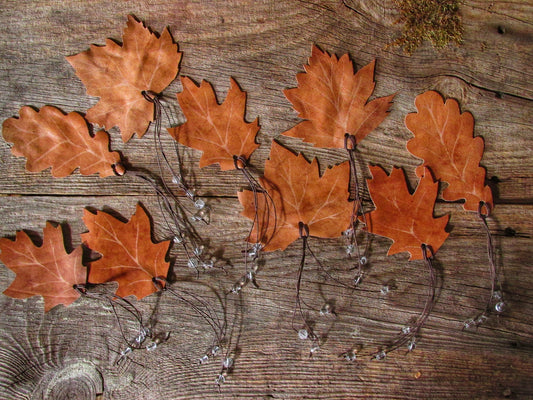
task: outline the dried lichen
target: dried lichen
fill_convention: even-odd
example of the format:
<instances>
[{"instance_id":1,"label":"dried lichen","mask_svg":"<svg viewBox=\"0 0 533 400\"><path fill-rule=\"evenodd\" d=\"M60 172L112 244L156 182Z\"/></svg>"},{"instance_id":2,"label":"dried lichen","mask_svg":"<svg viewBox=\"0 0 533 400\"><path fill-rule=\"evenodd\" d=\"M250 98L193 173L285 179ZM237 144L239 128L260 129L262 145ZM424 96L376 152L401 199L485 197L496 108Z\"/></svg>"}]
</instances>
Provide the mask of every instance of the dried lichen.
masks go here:
<instances>
[{"instance_id":1,"label":"dried lichen","mask_svg":"<svg viewBox=\"0 0 533 400\"><path fill-rule=\"evenodd\" d=\"M410 54L420 46L424 40L429 40L435 48L439 49L445 47L449 42L453 42L460 46L462 39L463 29L459 12L459 5L462 0L393 0L401 14L396 23L404 23L403 31L400 37L393 42L390 46L399 46L403 48L405 53Z\"/></svg>"}]
</instances>

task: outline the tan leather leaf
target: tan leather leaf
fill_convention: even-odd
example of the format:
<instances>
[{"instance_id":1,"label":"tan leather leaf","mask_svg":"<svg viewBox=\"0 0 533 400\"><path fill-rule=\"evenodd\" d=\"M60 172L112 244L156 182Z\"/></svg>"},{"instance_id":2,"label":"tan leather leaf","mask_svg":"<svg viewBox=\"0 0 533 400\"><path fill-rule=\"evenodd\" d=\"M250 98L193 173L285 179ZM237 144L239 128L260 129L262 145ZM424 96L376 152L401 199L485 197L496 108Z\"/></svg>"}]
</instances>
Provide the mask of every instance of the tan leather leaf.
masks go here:
<instances>
[{"instance_id":1,"label":"tan leather leaf","mask_svg":"<svg viewBox=\"0 0 533 400\"><path fill-rule=\"evenodd\" d=\"M136 211L129 222L123 222L104 212L98 210L96 215L85 209L83 220L90 231L81 235L84 242L89 248L101 254L101 258L91 263L89 270L89 283L118 282L117 295L123 297L133 295L140 299L156 291L156 288L151 279L155 277L166 277L169 269L169 263L165 260L171 241L165 241L158 243L153 243L151 237L151 224L148 216L141 206L137 205Z\"/></svg>"},{"instance_id":2,"label":"tan leather leaf","mask_svg":"<svg viewBox=\"0 0 533 400\"><path fill-rule=\"evenodd\" d=\"M349 227L353 204L348 201L349 195L348 189L350 172L349 163L345 162L332 168L327 169L321 178L316 158L309 164L302 154L296 155L279 144L272 142L270 157L266 162L264 175L259 181L272 198L274 205L266 204L264 196L258 195L258 227L255 223L248 241L253 242L261 241L265 251L283 250L291 243L300 237L299 225L301 221L309 227L309 234L316 237L331 238L339 236ZM251 191L246 190L238 193L239 200L244 208L242 215L253 220L255 216L254 196Z\"/></svg>"},{"instance_id":3,"label":"tan leather leaf","mask_svg":"<svg viewBox=\"0 0 533 400\"><path fill-rule=\"evenodd\" d=\"M222 104L218 104L213 88L208 82L202 81L199 87L190 79L186 77L181 79L183 91L177 95L179 103L188 121L180 126L168 129L172 137L183 145L203 151L199 164L201 168L211 164L219 164L222 170L229 170L234 168L234 157L244 156L247 160L259 146L254 140L259 129L258 120L248 123L244 120L246 100L246 93L240 89L236 81L232 77L230 81L231 85L226 98Z\"/></svg>"},{"instance_id":4,"label":"tan leather leaf","mask_svg":"<svg viewBox=\"0 0 533 400\"><path fill-rule=\"evenodd\" d=\"M22 299L38 295L42 296L44 300L44 307L45 313L60 303L67 306L76 300L81 295L73 289L73 285L86 283L86 269L82 264L82 247L78 247L69 254L65 249L64 239L61 226L54 226L48 221L43 231L43 242L41 246L35 246L29 236L23 231L18 231L14 241L4 238L0 238L0 260L10 269L16 273L16 278L3 293L9 297Z\"/></svg>"},{"instance_id":5,"label":"tan leather leaf","mask_svg":"<svg viewBox=\"0 0 533 400\"><path fill-rule=\"evenodd\" d=\"M489 186L485 186L485 169L479 165L483 154L484 142L481 137L473 137L474 121L472 114L468 112L461 113L457 100L449 99L445 102L440 94L434 91L428 91L416 97L415 102L418 112L406 115L405 125L416 136L408 141L407 148L414 155L424 160L423 164L418 167L416 172L419 177L424 173L425 167L429 167L436 179L449 183L442 195L444 200L451 201L465 199L464 210L477 211L480 201L487 203L491 209L493 205L492 193Z\"/></svg>"},{"instance_id":6,"label":"tan leather leaf","mask_svg":"<svg viewBox=\"0 0 533 400\"><path fill-rule=\"evenodd\" d=\"M410 260L423 259L421 247L423 243L431 247L435 254L449 235L445 230L449 217L448 215L437 218L433 218L433 211L438 189L438 182L434 182L430 173L427 169L425 174L421 178L415 192L411 195L408 189L404 172L399 168L393 168L390 177L380 166L369 166L373 178L367 180L368 188L376 209L366 214L367 228L369 232L392 239L394 242L388 251L388 255L406 251L410 253Z\"/></svg>"},{"instance_id":7,"label":"tan leather leaf","mask_svg":"<svg viewBox=\"0 0 533 400\"><path fill-rule=\"evenodd\" d=\"M50 106L45 106L36 112L32 107L24 106L19 111L20 118L9 118L4 121L2 133L5 140L14 144L11 150L14 155L26 157L26 169L31 172L37 172L52 167L51 173L55 177L63 177L71 174L78 166L81 174L86 175L98 173L103 177L114 174L113 166L117 165L120 161L119 153L109 151L109 138L106 132L100 130L92 137L89 132L87 122L80 114L73 112L66 115L57 108Z\"/></svg>"},{"instance_id":8,"label":"tan leather leaf","mask_svg":"<svg viewBox=\"0 0 533 400\"><path fill-rule=\"evenodd\" d=\"M73 67L87 89L87 94L100 98L97 104L88 110L86 116L87 120L109 129L115 126L119 127L124 142L128 141L135 133L142 138L153 118L154 105L143 97L143 91L162 92L174 79L178 72L181 55L168 30L165 28L160 38L132 16L129 16L123 37L123 45L118 44L107 38L105 46L91 45L89 50L66 58Z\"/></svg>"},{"instance_id":9,"label":"tan leather leaf","mask_svg":"<svg viewBox=\"0 0 533 400\"><path fill-rule=\"evenodd\" d=\"M354 66L347 53L339 58L326 52L322 52L317 46L313 46L312 55L309 60L309 64L304 67L306 72L297 74L298 87L285 90L284 94L304 121L282 134L288 136L301 138L306 142L313 143L315 147L338 148L343 148L345 133L353 135L358 143L380 124L387 115L394 95L378 98L368 102L369 98L372 94L375 86L374 77L375 60L354 74Z\"/></svg>"}]
</instances>

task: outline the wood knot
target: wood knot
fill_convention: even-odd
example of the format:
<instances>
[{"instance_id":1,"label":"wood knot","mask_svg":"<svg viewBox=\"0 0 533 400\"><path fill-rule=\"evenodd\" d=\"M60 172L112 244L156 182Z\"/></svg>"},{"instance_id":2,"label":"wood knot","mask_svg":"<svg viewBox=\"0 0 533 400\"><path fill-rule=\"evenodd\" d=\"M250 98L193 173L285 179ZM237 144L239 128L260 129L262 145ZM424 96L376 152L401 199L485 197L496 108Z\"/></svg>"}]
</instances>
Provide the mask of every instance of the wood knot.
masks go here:
<instances>
[{"instance_id":1,"label":"wood knot","mask_svg":"<svg viewBox=\"0 0 533 400\"><path fill-rule=\"evenodd\" d=\"M39 400L58 400L65 399L94 400L98 395L103 393L103 378L100 372L95 365L89 362L81 361L77 361L69 364L60 369L51 369L46 373L37 386L32 396L32 399Z\"/></svg>"}]
</instances>

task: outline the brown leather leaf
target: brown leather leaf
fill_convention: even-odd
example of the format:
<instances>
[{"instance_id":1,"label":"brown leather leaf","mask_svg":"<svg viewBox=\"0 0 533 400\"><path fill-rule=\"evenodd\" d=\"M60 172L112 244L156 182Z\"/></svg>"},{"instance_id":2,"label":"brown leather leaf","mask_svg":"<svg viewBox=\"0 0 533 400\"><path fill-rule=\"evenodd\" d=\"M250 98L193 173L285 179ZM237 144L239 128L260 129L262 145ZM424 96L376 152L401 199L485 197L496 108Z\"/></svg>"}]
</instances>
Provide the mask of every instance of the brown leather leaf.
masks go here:
<instances>
[{"instance_id":1,"label":"brown leather leaf","mask_svg":"<svg viewBox=\"0 0 533 400\"><path fill-rule=\"evenodd\" d=\"M82 264L82 250L81 245L69 254L65 250L64 239L61 226L54 226L48 221L43 231L43 242L41 246L35 246L29 236L23 231L18 231L14 241L4 238L0 238L0 260L10 269L16 273L16 278L3 293L9 297L22 299L38 295L42 296L44 300L44 307L45 313L60 303L67 306L76 300L81 295L73 289L73 285L86 283L86 269Z\"/></svg>"},{"instance_id":2,"label":"brown leather leaf","mask_svg":"<svg viewBox=\"0 0 533 400\"><path fill-rule=\"evenodd\" d=\"M369 98L372 94L375 86L374 77L375 60L354 74L353 64L348 55L344 55L339 59L335 56L321 51L317 46L313 46L312 55L309 60L309 64L304 67L306 72L297 74L298 87L285 90L284 94L304 121L282 134L288 136L301 138L306 142L313 143L315 147L338 148L343 148L345 133L353 135L358 143L380 124L388 114L388 111L394 95L378 98L368 102Z\"/></svg>"},{"instance_id":3,"label":"brown leather leaf","mask_svg":"<svg viewBox=\"0 0 533 400\"><path fill-rule=\"evenodd\" d=\"M157 291L152 281L154 277L166 277L169 269L169 263L165 260L171 241L165 241L158 243L153 243L151 237L151 227L149 217L141 206L137 205L136 211L129 221L125 223L106 213L99 211L95 214L85 209L83 220L90 231L81 235L84 242L89 248L101 254L101 258L91 263L89 271L89 283L118 282L117 295L123 297L134 295L139 299Z\"/></svg>"},{"instance_id":4,"label":"brown leather leaf","mask_svg":"<svg viewBox=\"0 0 533 400\"><path fill-rule=\"evenodd\" d=\"M199 163L200 167L219 163L221 170L234 169L234 156L248 159L259 146L254 140L259 129L258 120L248 123L244 120L246 100L246 93L240 89L236 81L231 77L231 85L225 101L219 105L213 88L208 82L204 81L198 86L190 79L186 77L181 79L183 91L177 95L179 103L188 121L180 126L168 129L172 137L183 145L194 148L203 152Z\"/></svg>"},{"instance_id":5,"label":"brown leather leaf","mask_svg":"<svg viewBox=\"0 0 533 400\"><path fill-rule=\"evenodd\" d=\"M272 142L270 157L266 162L264 175L260 180L261 184L272 198L274 205L266 204L264 196L258 195L258 227L255 223L248 241L263 243L265 251L283 250L291 243L300 237L299 224L301 222L308 226L310 236L329 238L339 237L350 224L353 203L349 202L349 180L350 172L349 163L345 162L332 168L327 169L321 178L316 158L309 164L302 154L296 155L275 142ZM251 191L246 190L238 193L239 200L244 208L242 215L253 220L255 216L254 196Z\"/></svg>"},{"instance_id":6,"label":"brown leather leaf","mask_svg":"<svg viewBox=\"0 0 533 400\"><path fill-rule=\"evenodd\" d=\"M424 173L425 167L429 167L436 179L449 183L442 195L444 200L451 201L465 199L464 210L477 211L480 201L487 203L490 209L494 206L490 187L485 185L485 169L479 165L483 154L484 142L481 137L473 137L474 121L472 114L468 112L461 113L457 100L449 99L445 102L440 94L434 91L428 91L416 97L415 102L418 112L406 115L405 125L416 136L407 142L407 148L414 155L424 160L423 164L418 167L416 172L419 177Z\"/></svg>"},{"instance_id":7,"label":"brown leather leaf","mask_svg":"<svg viewBox=\"0 0 533 400\"><path fill-rule=\"evenodd\" d=\"M421 248L422 244L429 245L435 254L448 236L445 230L449 217L448 215L437 218L433 218L433 211L438 189L438 182L434 182L430 173L427 169L425 174L421 178L415 192L411 195L408 189L404 172L399 168L393 168L390 177L380 166L369 166L373 178L367 180L368 188L376 209L366 214L367 228L369 232L392 239L394 242L388 251L388 255L406 251L410 253L410 260L423 259L423 254Z\"/></svg>"},{"instance_id":8,"label":"brown leather leaf","mask_svg":"<svg viewBox=\"0 0 533 400\"><path fill-rule=\"evenodd\" d=\"M123 37L123 44L120 45L108 38L105 46L91 45L89 50L66 58L73 67L87 89L87 94L100 98L97 104L87 111L86 118L91 122L109 129L118 125L124 142L128 141L135 133L142 138L153 118L154 104L143 97L143 90L160 94L174 79L178 72L181 55L168 30L165 28L160 38L132 16L129 16Z\"/></svg>"},{"instance_id":9,"label":"brown leather leaf","mask_svg":"<svg viewBox=\"0 0 533 400\"><path fill-rule=\"evenodd\" d=\"M106 132L102 131L97 132L93 137L90 135L86 121L80 114L73 112L66 115L57 108L50 106L45 106L38 111L26 106L21 108L19 112L20 118L9 118L4 121L2 133L5 140L14 144L11 150L14 155L26 157L26 170L36 172L52 167L51 173L55 177L62 177L70 175L78 166L82 175L98 173L103 177L115 174L112 166L117 166L119 172L122 167L118 165L120 158L119 152L109 152L109 138Z\"/></svg>"}]
</instances>

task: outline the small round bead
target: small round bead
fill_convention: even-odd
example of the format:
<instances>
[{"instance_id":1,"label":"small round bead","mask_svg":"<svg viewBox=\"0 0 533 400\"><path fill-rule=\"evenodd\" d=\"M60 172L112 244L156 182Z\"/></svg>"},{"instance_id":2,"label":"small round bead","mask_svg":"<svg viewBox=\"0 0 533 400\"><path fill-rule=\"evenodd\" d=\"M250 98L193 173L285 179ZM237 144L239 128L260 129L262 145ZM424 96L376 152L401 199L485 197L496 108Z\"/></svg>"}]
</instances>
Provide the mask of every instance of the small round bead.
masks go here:
<instances>
[{"instance_id":1,"label":"small round bead","mask_svg":"<svg viewBox=\"0 0 533 400\"><path fill-rule=\"evenodd\" d=\"M500 313L504 311L505 311L506 305L503 301L499 301L494 307L496 311Z\"/></svg>"},{"instance_id":2,"label":"small round bead","mask_svg":"<svg viewBox=\"0 0 533 400\"><path fill-rule=\"evenodd\" d=\"M379 360L383 360L385 359L387 354L386 353L386 352L382 350L383 351L379 351L374 357L375 359L379 361Z\"/></svg>"},{"instance_id":3,"label":"small round bead","mask_svg":"<svg viewBox=\"0 0 533 400\"><path fill-rule=\"evenodd\" d=\"M355 245L351 244L349 244L346 248L346 252L348 255L352 255L354 254L356 250Z\"/></svg>"},{"instance_id":4,"label":"small round bead","mask_svg":"<svg viewBox=\"0 0 533 400\"><path fill-rule=\"evenodd\" d=\"M221 374L219 374L216 379L215 382L217 385L221 385L221 384L225 383L225 376Z\"/></svg>"},{"instance_id":5,"label":"small round bead","mask_svg":"<svg viewBox=\"0 0 533 400\"><path fill-rule=\"evenodd\" d=\"M232 358L230 357L228 357L224 359L223 363L223 367L226 369L230 369L233 365L234 362Z\"/></svg>"},{"instance_id":6,"label":"small round bead","mask_svg":"<svg viewBox=\"0 0 533 400\"><path fill-rule=\"evenodd\" d=\"M202 356L199 360L199 363L202 364L203 364L207 363L209 359L208 355L206 355Z\"/></svg>"},{"instance_id":7,"label":"small round bead","mask_svg":"<svg viewBox=\"0 0 533 400\"><path fill-rule=\"evenodd\" d=\"M195 199L194 206L198 209L203 209L205 206L205 202L201 199L197 199L196 201Z\"/></svg>"},{"instance_id":8,"label":"small round bead","mask_svg":"<svg viewBox=\"0 0 533 400\"><path fill-rule=\"evenodd\" d=\"M387 285L383 285L380 291L381 291L381 294L385 295L389 293L390 289L391 288Z\"/></svg>"},{"instance_id":9,"label":"small round bead","mask_svg":"<svg viewBox=\"0 0 533 400\"><path fill-rule=\"evenodd\" d=\"M347 361L352 362L355 360L356 360L356 355L354 351L350 351L346 353L345 352L344 357Z\"/></svg>"},{"instance_id":10,"label":"small round bead","mask_svg":"<svg viewBox=\"0 0 533 400\"><path fill-rule=\"evenodd\" d=\"M173 237L173 242L177 244L179 244L183 242L183 241L182 237L181 237L177 235Z\"/></svg>"},{"instance_id":11,"label":"small round bead","mask_svg":"<svg viewBox=\"0 0 533 400\"><path fill-rule=\"evenodd\" d=\"M367 258L368 257L362 256L359 261L360 264L362 265L366 265L368 261Z\"/></svg>"},{"instance_id":12,"label":"small round bead","mask_svg":"<svg viewBox=\"0 0 533 400\"><path fill-rule=\"evenodd\" d=\"M221 348L217 345L216 345L211 348L211 353L214 357L215 356L219 353L220 349Z\"/></svg>"},{"instance_id":13,"label":"small round bead","mask_svg":"<svg viewBox=\"0 0 533 400\"><path fill-rule=\"evenodd\" d=\"M301 340L303 340L307 339L309 335L307 330L305 329L301 329L298 331L298 335Z\"/></svg>"},{"instance_id":14,"label":"small round bead","mask_svg":"<svg viewBox=\"0 0 533 400\"><path fill-rule=\"evenodd\" d=\"M416 343L415 338L412 338L407 344L408 351L413 351L415 349L416 345Z\"/></svg>"},{"instance_id":15,"label":"small round bead","mask_svg":"<svg viewBox=\"0 0 533 400\"><path fill-rule=\"evenodd\" d=\"M408 334L411 333L411 327L409 326L404 326L402 329L402 333L404 334Z\"/></svg>"}]
</instances>

